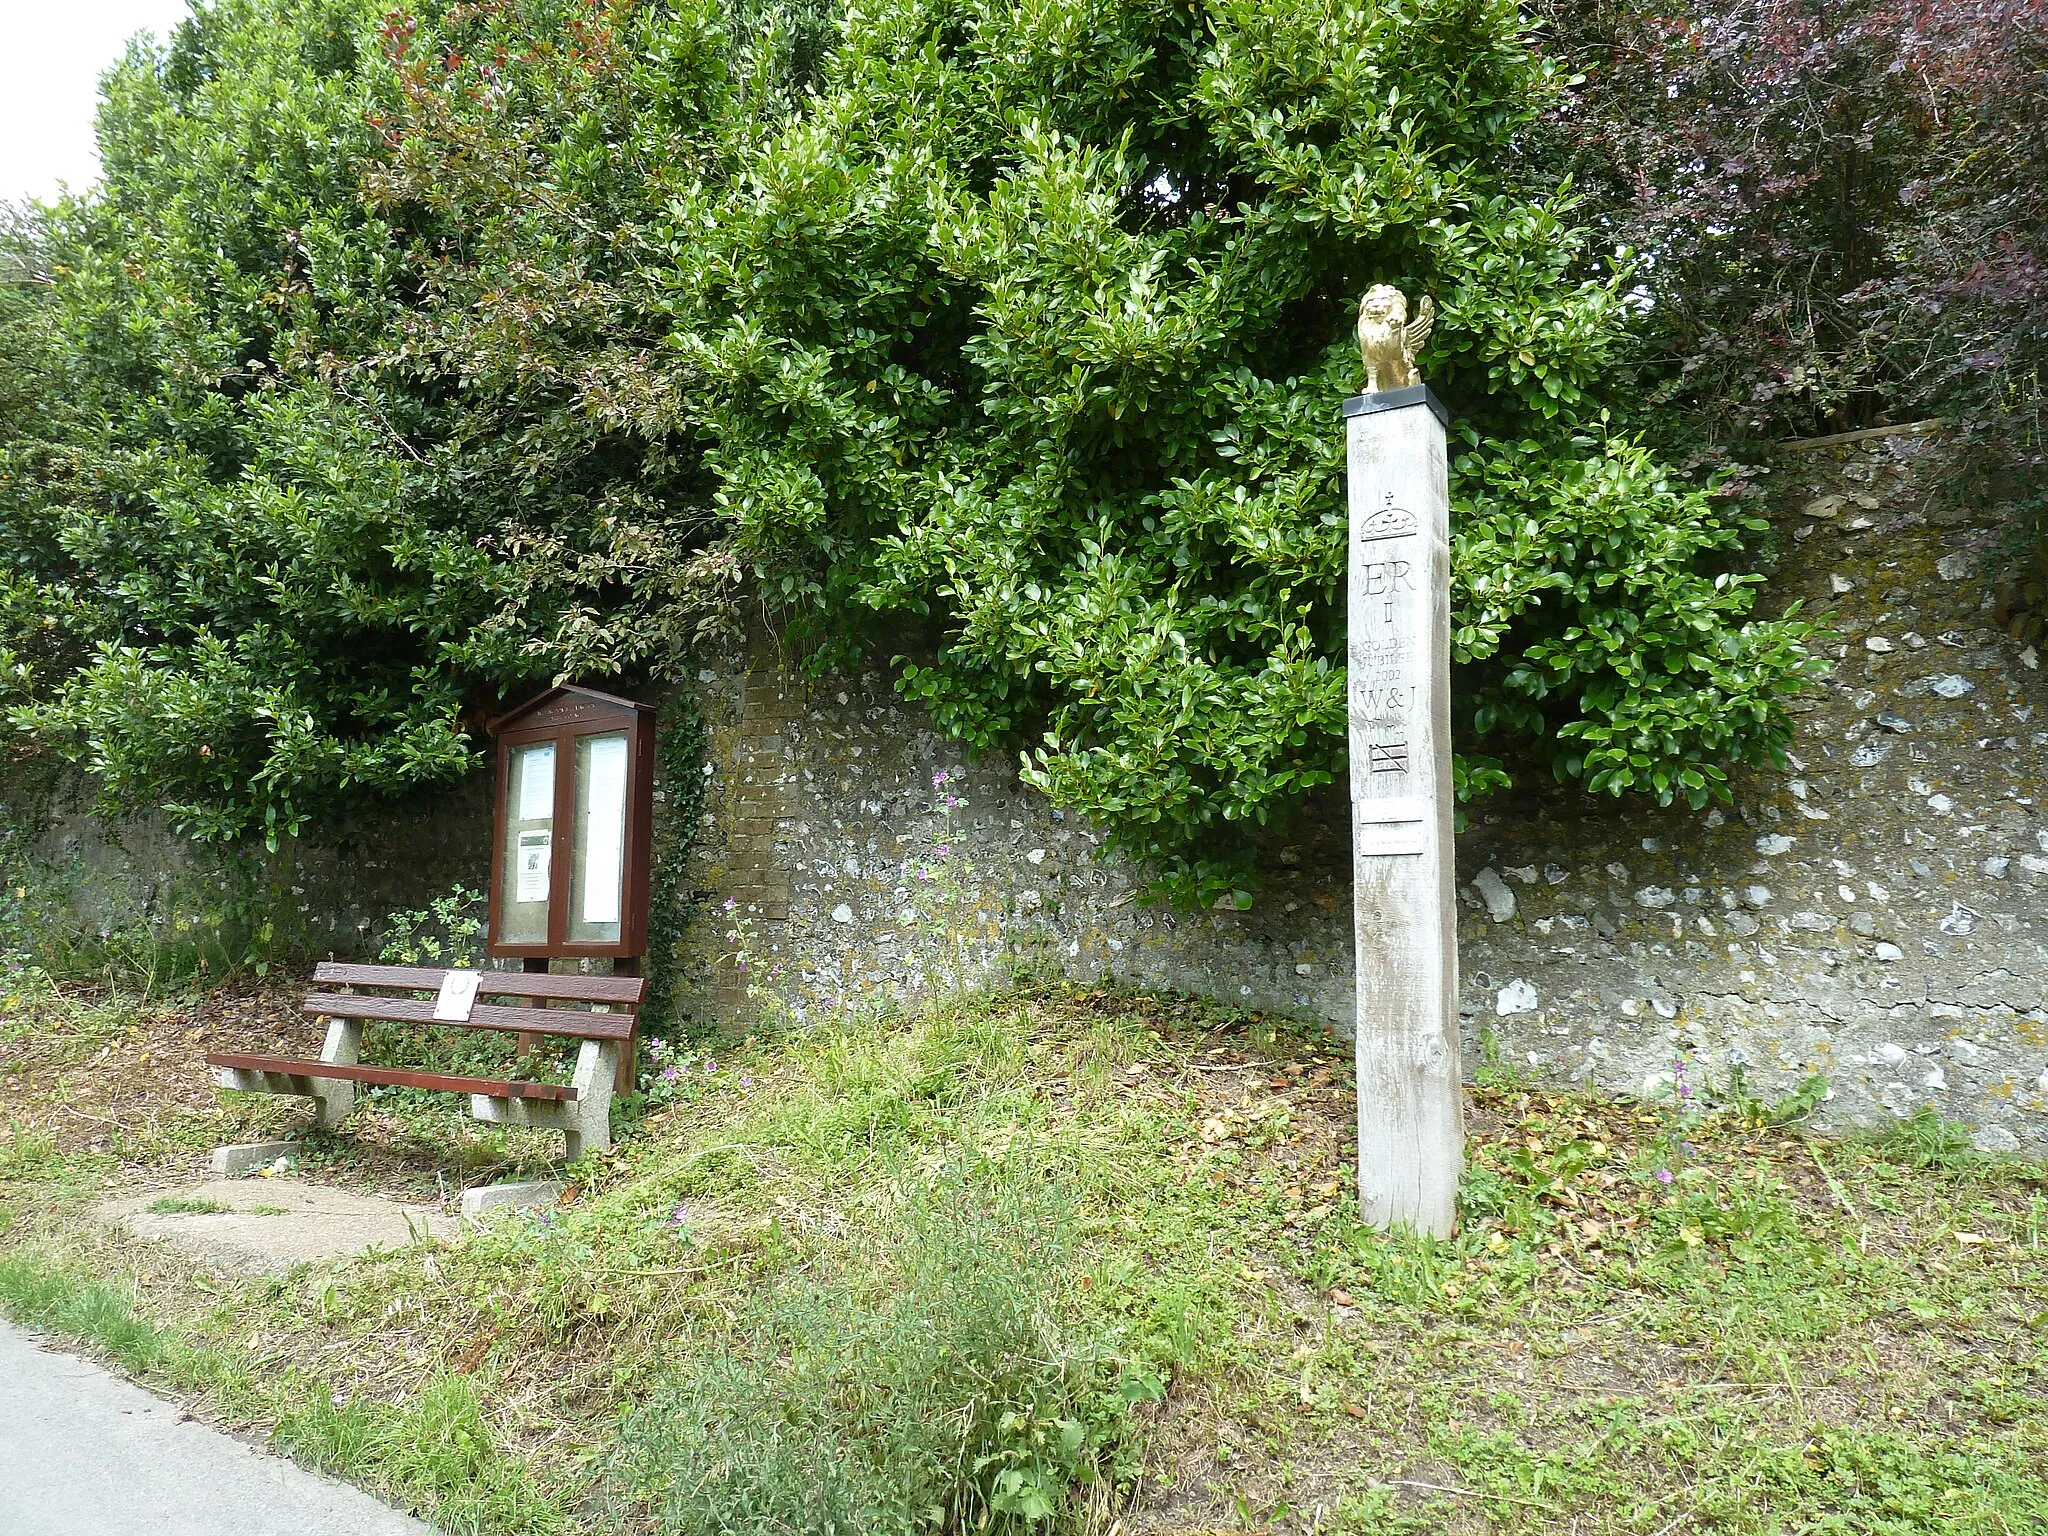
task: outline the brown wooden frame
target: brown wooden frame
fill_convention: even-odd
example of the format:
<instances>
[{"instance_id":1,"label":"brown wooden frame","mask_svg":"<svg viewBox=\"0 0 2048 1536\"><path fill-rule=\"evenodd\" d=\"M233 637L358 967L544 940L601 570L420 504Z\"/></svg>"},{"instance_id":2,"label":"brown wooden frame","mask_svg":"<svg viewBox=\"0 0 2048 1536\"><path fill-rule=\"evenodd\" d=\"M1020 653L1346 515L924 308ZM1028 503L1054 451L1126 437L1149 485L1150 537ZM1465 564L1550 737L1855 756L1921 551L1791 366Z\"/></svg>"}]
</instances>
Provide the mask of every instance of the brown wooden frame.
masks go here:
<instances>
[{"instance_id":1,"label":"brown wooden frame","mask_svg":"<svg viewBox=\"0 0 2048 1536\"><path fill-rule=\"evenodd\" d=\"M431 1072L310 1061L297 1058L213 1052L206 1057L208 1066L255 1073L359 1082L375 1086L403 1086L430 1090L538 1100L573 1102L580 1096L576 1087L550 1083L492 1079Z\"/></svg>"},{"instance_id":2,"label":"brown wooden frame","mask_svg":"<svg viewBox=\"0 0 2048 1536\"><path fill-rule=\"evenodd\" d=\"M498 744L486 952L495 957L637 959L645 954L649 898L655 710L651 706L574 685L558 685L501 717L489 727ZM568 936L573 868L577 738L624 732L628 749L619 939L609 942L571 941ZM543 942L502 942L499 938L505 869L506 820L509 812L509 771L514 749L551 741L556 751L552 845L550 854L548 936Z\"/></svg>"}]
</instances>

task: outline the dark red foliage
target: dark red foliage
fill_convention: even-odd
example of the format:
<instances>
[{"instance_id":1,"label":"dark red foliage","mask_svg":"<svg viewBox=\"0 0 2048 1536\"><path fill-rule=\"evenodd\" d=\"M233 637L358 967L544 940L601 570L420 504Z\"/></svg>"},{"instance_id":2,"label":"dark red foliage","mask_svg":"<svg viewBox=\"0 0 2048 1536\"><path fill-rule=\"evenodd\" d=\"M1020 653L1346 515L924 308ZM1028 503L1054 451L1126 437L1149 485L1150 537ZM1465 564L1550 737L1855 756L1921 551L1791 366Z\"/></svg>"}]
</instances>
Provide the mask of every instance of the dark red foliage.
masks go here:
<instances>
[{"instance_id":1,"label":"dark red foliage","mask_svg":"<svg viewBox=\"0 0 2048 1536\"><path fill-rule=\"evenodd\" d=\"M1584 76L1550 121L1599 221L1640 260L1644 382L1675 435L1742 451L1745 440L1813 435L1940 414L1962 423L1965 441L1996 443L2000 493L2020 492L2039 467L2041 394L2048 353L2048 0L1544 0L1553 41Z\"/></svg>"}]
</instances>

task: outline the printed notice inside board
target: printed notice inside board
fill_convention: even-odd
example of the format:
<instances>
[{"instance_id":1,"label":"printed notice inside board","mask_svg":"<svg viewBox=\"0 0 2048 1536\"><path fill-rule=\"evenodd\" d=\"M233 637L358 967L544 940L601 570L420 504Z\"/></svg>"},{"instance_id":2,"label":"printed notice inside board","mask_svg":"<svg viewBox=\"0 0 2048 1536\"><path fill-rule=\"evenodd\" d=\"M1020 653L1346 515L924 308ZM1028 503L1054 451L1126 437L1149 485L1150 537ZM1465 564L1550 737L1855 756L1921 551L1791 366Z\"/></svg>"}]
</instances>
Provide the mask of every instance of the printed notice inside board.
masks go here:
<instances>
[{"instance_id":1,"label":"printed notice inside board","mask_svg":"<svg viewBox=\"0 0 2048 1536\"><path fill-rule=\"evenodd\" d=\"M588 770L584 860L583 921L592 924L617 924L620 920L623 877L623 847L628 751L625 736L595 738L588 743Z\"/></svg>"},{"instance_id":2,"label":"printed notice inside board","mask_svg":"<svg viewBox=\"0 0 2048 1536\"><path fill-rule=\"evenodd\" d=\"M553 817L555 750L552 744L524 749L519 756L518 819L522 821L548 820Z\"/></svg>"},{"instance_id":3,"label":"printed notice inside board","mask_svg":"<svg viewBox=\"0 0 2048 1536\"><path fill-rule=\"evenodd\" d=\"M518 835L515 851L516 863L515 900L521 903L547 901L549 893L551 842L551 829L522 830Z\"/></svg>"}]
</instances>

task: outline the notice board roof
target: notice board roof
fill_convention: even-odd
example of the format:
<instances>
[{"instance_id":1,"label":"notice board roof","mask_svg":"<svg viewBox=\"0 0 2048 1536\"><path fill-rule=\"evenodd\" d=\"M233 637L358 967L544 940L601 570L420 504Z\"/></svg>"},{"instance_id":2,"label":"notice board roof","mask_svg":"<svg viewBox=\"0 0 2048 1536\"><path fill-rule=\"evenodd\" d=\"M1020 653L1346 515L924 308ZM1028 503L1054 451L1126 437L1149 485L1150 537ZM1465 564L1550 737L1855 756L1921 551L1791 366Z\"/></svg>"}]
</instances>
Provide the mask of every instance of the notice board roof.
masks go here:
<instances>
[{"instance_id":1,"label":"notice board roof","mask_svg":"<svg viewBox=\"0 0 2048 1536\"><path fill-rule=\"evenodd\" d=\"M542 730L573 726L581 723L618 722L638 717L652 717L656 707L575 684L560 684L549 688L492 720L488 727L493 736L510 729Z\"/></svg>"}]
</instances>

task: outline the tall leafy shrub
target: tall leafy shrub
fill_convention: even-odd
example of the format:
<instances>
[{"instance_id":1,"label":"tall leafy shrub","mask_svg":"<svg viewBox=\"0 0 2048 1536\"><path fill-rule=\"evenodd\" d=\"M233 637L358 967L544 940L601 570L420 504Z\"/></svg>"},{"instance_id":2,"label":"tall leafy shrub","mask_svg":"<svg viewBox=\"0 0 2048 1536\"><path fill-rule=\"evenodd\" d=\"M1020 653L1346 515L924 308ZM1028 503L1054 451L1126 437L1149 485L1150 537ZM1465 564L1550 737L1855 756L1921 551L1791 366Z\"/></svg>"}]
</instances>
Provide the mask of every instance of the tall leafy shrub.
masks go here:
<instances>
[{"instance_id":1,"label":"tall leafy shrub","mask_svg":"<svg viewBox=\"0 0 2048 1536\"><path fill-rule=\"evenodd\" d=\"M233 245L235 284L191 281L162 303L109 298L108 319L175 306L234 367L200 368L151 330L123 420L160 460L201 422L231 448L118 495L101 483L66 547L74 567L123 578L80 604L92 656L27 718L76 735L124 796L158 793L211 835L294 821L337 796L458 771L463 698L523 676L669 669L749 591L793 628L818 666L877 652L954 737L1024 752L1028 779L1094 819L1182 900L1248 893L1260 830L1343 769L1342 398L1362 382L1349 327L1363 287L1390 278L1442 307L1423 367L1452 412L1460 786L1477 792L1530 760L1591 788L1704 803L1734 763L1769 761L1789 730L1782 702L1808 669L1797 619L1759 619L1737 516L1663 467L1616 418L1606 380L1627 326L1627 266L1589 232L1535 125L1564 82L1505 0L1053 0L863 0L847 4L498 0L340 26L353 62L325 75L304 59L315 0L216 0L200 31L234 21L195 94L151 116L171 67L138 60L109 99L173 140L246 88L326 103L326 144L348 164L288 189L322 219L230 177L198 190L262 229ZM153 240L190 155L138 172L132 219ZM245 358L227 339L270 333L262 296L294 287L290 341ZM83 534L131 524L147 531L135 576ZM180 260L213 274L230 244L179 234ZM144 239L123 229L79 238L103 267ZM227 773L218 758L221 717L244 723ZM294 255L303 227L327 228L320 261ZM271 576L250 555L265 539L292 552ZM278 638L324 620L312 658Z\"/></svg>"},{"instance_id":2,"label":"tall leafy shrub","mask_svg":"<svg viewBox=\"0 0 2048 1536\"><path fill-rule=\"evenodd\" d=\"M65 748L94 770L110 808L162 807L193 837L221 841L292 834L311 821L459 778L474 763L474 720L502 692L564 672L662 671L684 648L636 629L637 604L685 585L688 556L631 515L662 494L658 451L552 405L543 362L506 334L490 359L421 356L420 326L439 304L434 261L472 235L429 206L394 219L363 187L389 143L379 124L398 93L405 24L367 0L206 0L161 50L137 47L108 75L99 127L106 181L97 197L63 203L41 222L34 310L6 324L22 387L0 397L8 476L0 484L0 528L23 556L0 599L14 623L18 724Z\"/></svg>"},{"instance_id":3,"label":"tall leafy shrub","mask_svg":"<svg viewBox=\"0 0 2048 1536\"><path fill-rule=\"evenodd\" d=\"M666 65L603 71L600 91L551 60L544 72L503 64L544 6L479 12L448 35L460 66L417 67L388 196L422 204L467 200L466 224L496 232L459 276L479 304L541 326L540 351L578 360L587 405L652 440L694 445L734 557L832 661L923 621L932 644L899 657L900 684L951 733L980 747L1024 743L1026 777L1151 864L1166 891L1200 901L1249 889L1255 834L1343 764L1342 455L1336 403L1361 383L1349 322L1364 285L1391 276L1443 308L1423 366L1455 414L1456 624L1464 787L1499 782L1498 742L1592 788L1699 802L1723 790L1728 762L1768 760L1788 730L1780 701L1806 671L1799 622L1754 619L1754 578L1739 573L1740 520L1670 474L1608 415L1603 376L1624 333L1626 271L1573 220L1573 192L1521 146L1562 83L1511 4L1240 0L1196 6L1088 0L1042 5L881 0L846 8L826 49L786 13L733 53L717 90L748 102L743 134L691 139L676 171L636 148L670 103ZM578 127L616 163L648 165L639 223L594 217L572 232L542 210L581 204L597 151L549 150L525 113L472 106L526 90L583 108ZM659 318L632 349L578 346L573 299ZM685 7L608 13L639 36L629 55L715 26Z\"/></svg>"}]
</instances>

